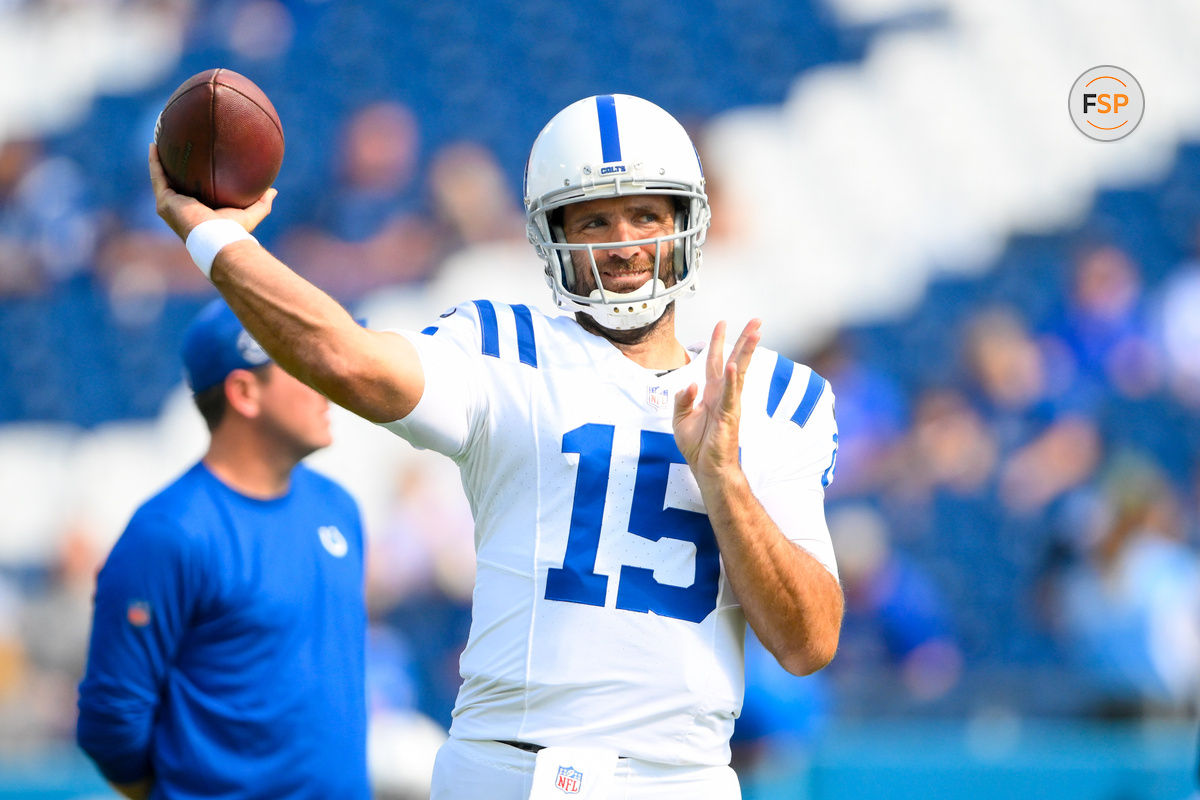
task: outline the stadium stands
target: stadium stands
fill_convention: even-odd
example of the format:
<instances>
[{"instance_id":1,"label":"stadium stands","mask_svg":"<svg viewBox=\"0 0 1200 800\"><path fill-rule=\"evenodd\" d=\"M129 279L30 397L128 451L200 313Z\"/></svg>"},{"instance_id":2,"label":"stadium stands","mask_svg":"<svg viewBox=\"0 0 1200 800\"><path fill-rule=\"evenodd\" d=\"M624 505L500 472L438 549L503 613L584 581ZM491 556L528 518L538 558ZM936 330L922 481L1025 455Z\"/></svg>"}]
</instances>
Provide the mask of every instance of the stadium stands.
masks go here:
<instances>
[{"instance_id":1,"label":"stadium stands","mask_svg":"<svg viewBox=\"0 0 1200 800\"><path fill-rule=\"evenodd\" d=\"M542 0L486 0L465 12L440 3L225 0L205 4L110 3L109 12L149 16L107 36L146 58L119 81L111 54L54 77L56 103L80 98L74 115L44 115L17 97L2 98L25 125L0 128L0 508L0 575L33 595L52 580L56 541L83 515L100 543L111 541L137 500L182 467L200 439L181 384L176 350L186 321L210 295L149 208L143 152L161 102L187 75L218 64L252 75L277 105L288 141L278 203L260 238L284 252L320 254L308 272L379 325L416 325L474 286L544 291L521 231L467 248L447 232L428 166L452 145L473 142L495 158L514 213L526 150L543 121L573 98L602 91L640 92L676 112L699 133L718 215L697 303L680 311L687 329L702 335L715 315L767 317L767 343L821 370L839 393L843 473L830 492L830 510L868 508L884 521L888 546L911 566L910 585L922 585L952 651L893 646L888 634L922 621L874 615L869 601L828 676L834 714L964 716L985 707L1032 715L1179 717L1196 707L1196 681L1163 692L1075 657L1085 630L1070 627L1069 598L1086 575L1192 575L1200 510L1200 373L1191 374L1188 276L1200 275L1200 101L1178 75L1194 74L1200 13L1182 0L1148 13L1095 14L1087 2L975 4L965 0L700 0L685 4L606 0L581 6ZM317 461L356 488L372 526L398 536L427 521L395 520L399 476L419 459L360 421L339 418L338 445ZM1111 52L1127 53L1149 96L1146 121L1122 144L1094 144L1072 129L1064 103L1071 80ZM415 119L415 168L381 190L352 186L347 167L347 126L364 107L395 102ZM410 596L390 596L386 619L413 642L430 641L409 611L459 623L462 559L425 551L428 567ZM427 715L447 719L454 641L414 655ZM1132 474L1168 499L1139 505L1112 487ZM0 6L0 44L18 40L28 8ZM388 259L397 240L428 242L426 259L402 266ZM1123 611L1158 625L1154 603L1134 593ZM360 229L338 231L333 208L361 208ZM456 500L445 500L438 519L461 533ZM1162 545L1151 560L1120 522ZM360 282L334 283L361 266ZM1157 643L1138 637L1151 660ZM1101 559L1095 542L1114 542Z\"/></svg>"}]
</instances>

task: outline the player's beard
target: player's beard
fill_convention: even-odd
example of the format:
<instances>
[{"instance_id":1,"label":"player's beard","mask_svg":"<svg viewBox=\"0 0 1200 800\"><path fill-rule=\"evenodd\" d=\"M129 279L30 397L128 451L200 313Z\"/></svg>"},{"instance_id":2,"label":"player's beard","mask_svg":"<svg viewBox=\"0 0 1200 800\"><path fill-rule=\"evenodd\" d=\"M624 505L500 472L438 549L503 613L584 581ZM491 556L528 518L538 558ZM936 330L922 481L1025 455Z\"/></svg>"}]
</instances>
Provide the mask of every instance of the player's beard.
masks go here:
<instances>
[{"instance_id":1,"label":"player's beard","mask_svg":"<svg viewBox=\"0 0 1200 800\"><path fill-rule=\"evenodd\" d=\"M623 330L607 328L586 312L576 312L577 321L586 330L618 344L627 345L638 344L651 338L666 327L673 330L675 302L671 301L666 307L661 315L654 321L642 327ZM660 278L668 289L678 282L673 268L675 243L673 241L659 260L659 269L649 280ZM583 281L577 280L574 292L585 296L598 287L595 286L596 277L591 271L591 261L584 252L584 264L575 263L577 276L587 276ZM631 259L620 261L609 261L605 266L618 267L618 271L635 266ZM621 293L611 293L619 297ZM650 272L654 272L652 263Z\"/></svg>"}]
</instances>

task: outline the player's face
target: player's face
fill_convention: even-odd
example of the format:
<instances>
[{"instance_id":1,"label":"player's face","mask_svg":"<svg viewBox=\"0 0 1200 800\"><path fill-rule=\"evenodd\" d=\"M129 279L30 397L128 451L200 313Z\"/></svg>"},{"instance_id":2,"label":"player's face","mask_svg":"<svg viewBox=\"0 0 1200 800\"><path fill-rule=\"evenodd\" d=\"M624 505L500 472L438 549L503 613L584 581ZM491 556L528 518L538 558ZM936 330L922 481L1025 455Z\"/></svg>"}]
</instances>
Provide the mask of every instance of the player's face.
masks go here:
<instances>
[{"instance_id":1,"label":"player's face","mask_svg":"<svg viewBox=\"0 0 1200 800\"><path fill-rule=\"evenodd\" d=\"M562 223L567 243L598 243L631 241L674 234L674 202L670 197L658 195L631 195L621 197L597 199L564 206ZM654 276L656 249L654 243L631 246L593 251L603 286L608 292L625 293L638 289ZM585 296L597 288L588 253L584 251L571 251L575 274L574 292ZM665 243L661 246L659 277L668 287L675 282L672 260L674 243Z\"/></svg>"},{"instance_id":2,"label":"player's face","mask_svg":"<svg viewBox=\"0 0 1200 800\"><path fill-rule=\"evenodd\" d=\"M274 363L256 373L259 386L259 410L258 423L283 446L292 450L297 457L301 458L332 443L329 416L329 402L325 397L293 377Z\"/></svg>"}]
</instances>

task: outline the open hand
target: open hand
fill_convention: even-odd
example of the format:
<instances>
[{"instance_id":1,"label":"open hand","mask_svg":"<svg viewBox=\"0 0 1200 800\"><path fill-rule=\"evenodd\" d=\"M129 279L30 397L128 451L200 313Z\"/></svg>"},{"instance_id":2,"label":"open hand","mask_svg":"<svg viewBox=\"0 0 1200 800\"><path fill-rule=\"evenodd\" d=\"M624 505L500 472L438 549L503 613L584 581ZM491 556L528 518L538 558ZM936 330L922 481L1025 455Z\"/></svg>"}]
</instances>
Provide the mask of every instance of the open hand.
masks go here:
<instances>
[{"instance_id":1,"label":"open hand","mask_svg":"<svg viewBox=\"0 0 1200 800\"><path fill-rule=\"evenodd\" d=\"M722 473L738 467L740 406L744 378L760 336L761 320L753 319L746 326L735 344L728 361L724 361L725 322L719 322L714 329L706 360L706 381L702 392L695 383L676 395L673 423L676 444L699 481L720 477Z\"/></svg>"},{"instance_id":2,"label":"open hand","mask_svg":"<svg viewBox=\"0 0 1200 800\"><path fill-rule=\"evenodd\" d=\"M181 239L186 240L188 234L197 225L210 219L225 218L235 220L250 233L269 214L277 192L274 188L270 188L253 204L245 209L235 208L211 209L196 199L176 192L169 185L158 156L156 144L149 147L149 167L150 177L156 200L156 212Z\"/></svg>"}]
</instances>

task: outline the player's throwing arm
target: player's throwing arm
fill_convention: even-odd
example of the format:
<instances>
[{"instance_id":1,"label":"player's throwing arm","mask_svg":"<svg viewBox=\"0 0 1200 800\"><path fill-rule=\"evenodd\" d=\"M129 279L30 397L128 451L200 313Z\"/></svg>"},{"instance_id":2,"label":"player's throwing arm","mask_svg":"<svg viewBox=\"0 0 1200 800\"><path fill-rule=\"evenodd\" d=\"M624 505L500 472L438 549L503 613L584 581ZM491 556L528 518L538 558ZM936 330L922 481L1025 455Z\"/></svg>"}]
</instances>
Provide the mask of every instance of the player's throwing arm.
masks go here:
<instances>
[{"instance_id":1,"label":"player's throwing arm","mask_svg":"<svg viewBox=\"0 0 1200 800\"><path fill-rule=\"evenodd\" d=\"M302 278L259 245L250 234L269 214L277 192L270 187L245 208L231 207L215 209L172 187L154 143L149 149L149 170L159 216L185 242L198 267L207 275L254 337L280 366L340 405L372 421L390 421L408 415L422 395L424 380L414 348L400 335L365 330L331 297ZM217 119L186 117L197 125L210 124L219 136L239 130L236 124L220 116L235 114L240 110L216 103L208 104ZM232 181L239 164L253 165L253 152L226 165L224 174ZM240 138L221 143L224 150L258 146L258 139ZM178 114L181 99L169 106ZM179 87L181 92L196 78Z\"/></svg>"}]
</instances>

